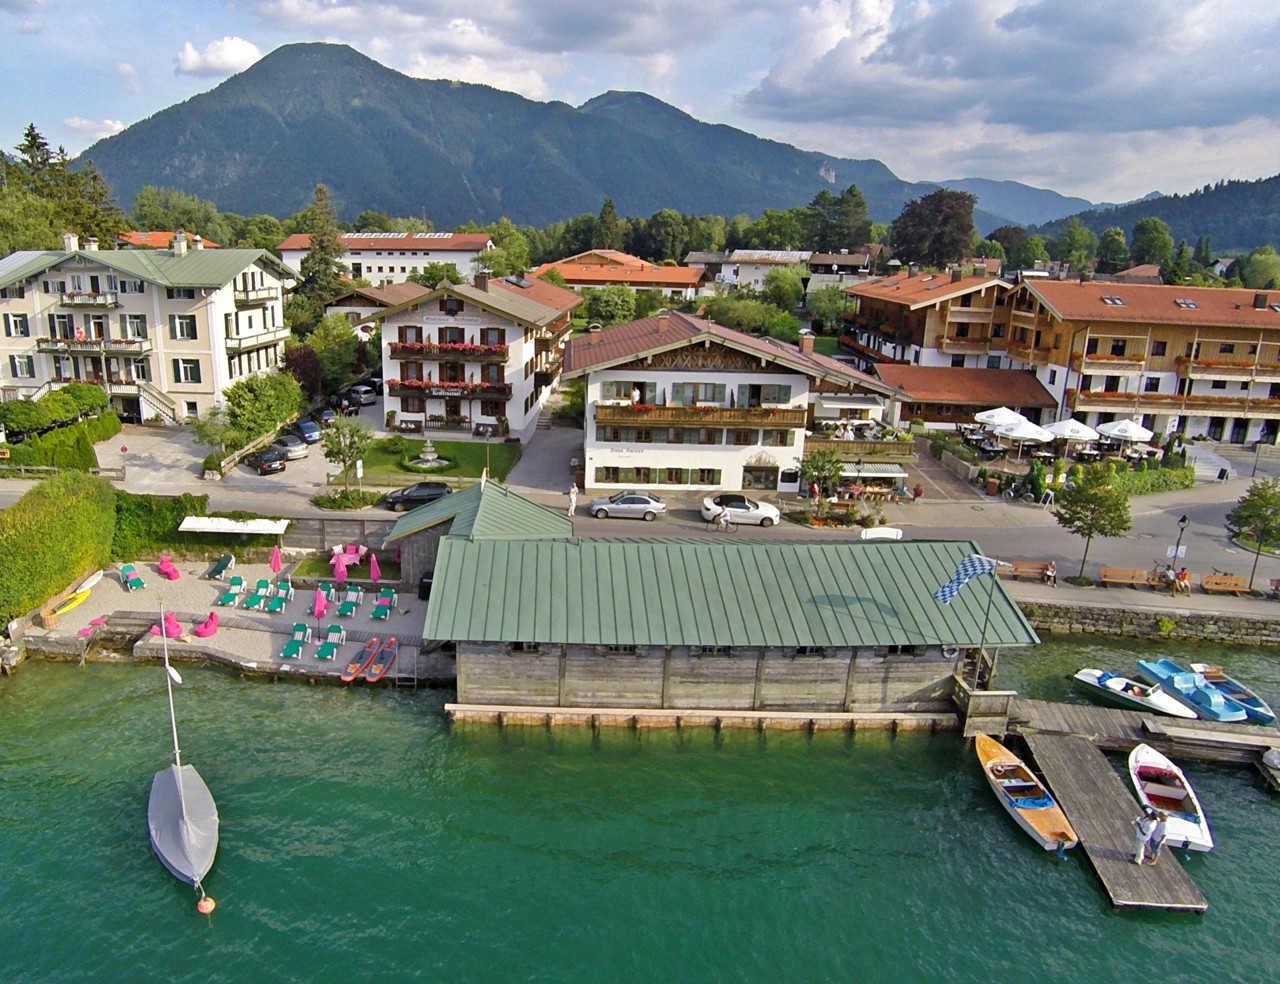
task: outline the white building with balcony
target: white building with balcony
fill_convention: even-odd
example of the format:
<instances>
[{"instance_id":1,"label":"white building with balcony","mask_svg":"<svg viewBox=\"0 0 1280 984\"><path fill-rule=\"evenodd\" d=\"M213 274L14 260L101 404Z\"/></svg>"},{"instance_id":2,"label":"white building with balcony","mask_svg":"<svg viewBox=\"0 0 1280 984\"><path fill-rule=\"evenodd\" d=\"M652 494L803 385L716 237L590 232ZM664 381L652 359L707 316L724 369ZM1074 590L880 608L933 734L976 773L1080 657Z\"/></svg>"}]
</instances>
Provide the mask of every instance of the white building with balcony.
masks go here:
<instances>
[{"instance_id":1,"label":"white building with balcony","mask_svg":"<svg viewBox=\"0 0 1280 984\"><path fill-rule=\"evenodd\" d=\"M375 286L405 282L411 274L420 272L432 264L453 264L459 275L469 282L474 276L479 255L494 244L488 233L353 233L341 233L339 238L345 250L338 260L349 268L353 278L367 280ZM297 233L286 238L279 246L281 259L295 274L300 272L303 258L309 253L311 236L307 233Z\"/></svg>"},{"instance_id":2,"label":"white building with balcony","mask_svg":"<svg viewBox=\"0 0 1280 984\"><path fill-rule=\"evenodd\" d=\"M67 235L61 251L18 251L0 260L0 320L3 324L0 396L4 399L36 398L65 383L79 381L101 384L122 419L180 421L203 414L217 404L223 390L245 375L275 370L290 332L283 319L282 294L293 274L264 249L203 249L180 232L166 250L100 250L92 239L81 249L75 236Z\"/></svg>"}]
</instances>

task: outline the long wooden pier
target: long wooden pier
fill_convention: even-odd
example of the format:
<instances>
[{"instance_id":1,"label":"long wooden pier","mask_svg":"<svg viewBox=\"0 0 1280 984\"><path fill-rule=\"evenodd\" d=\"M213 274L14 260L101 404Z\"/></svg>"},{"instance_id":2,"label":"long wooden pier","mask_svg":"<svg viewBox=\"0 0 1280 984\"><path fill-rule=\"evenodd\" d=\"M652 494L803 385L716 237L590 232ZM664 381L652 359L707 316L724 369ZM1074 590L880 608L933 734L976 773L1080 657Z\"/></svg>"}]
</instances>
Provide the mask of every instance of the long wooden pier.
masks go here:
<instances>
[{"instance_id":1,"label":"long wooden pier","mask_svg":"<svg viewBox=\"0 0 1280 984\"><path fill-rule=\"evenodd\" d=\"M1133 865L1134 833L1132 822L1139 812L1137 800L1102 751L1127 751L1144 742L1173 757L1262 764L1261 756L1267 749L1280 746L1280 732L1276 728L1170 718L1141 712L1087 705L1038 701L1011 696L1007 704L1006 731L1024 738L1041 773L1078 833L1082 847L1115 907L1146 908L1204 912L1208 904L1170 850L1163 853L1159 866Z\"/></svg>"}]
</instances>

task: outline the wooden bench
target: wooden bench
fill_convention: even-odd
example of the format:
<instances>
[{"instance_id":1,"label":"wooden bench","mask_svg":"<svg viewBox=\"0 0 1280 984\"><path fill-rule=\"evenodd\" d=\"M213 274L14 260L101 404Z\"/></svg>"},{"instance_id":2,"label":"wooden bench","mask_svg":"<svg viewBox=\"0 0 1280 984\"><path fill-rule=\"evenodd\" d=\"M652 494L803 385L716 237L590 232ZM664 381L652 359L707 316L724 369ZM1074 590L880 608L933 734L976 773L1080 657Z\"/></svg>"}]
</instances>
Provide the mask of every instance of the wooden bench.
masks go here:
<instances>
[{"instance_id":1,"label":"wooden bench","mask_svg":"<svg viewBox=\"0 0 1280 984\"><path fill-rule=\"evenodd\" d=\"M1148 586L1151 582L1148 576L1149 572L1145 570L1111 568L1103 567L1100 571L1100 579L1104 585L1126 585L1131 587Z\"/></svg>"},{"instance_id":2,"label":"wooden bench","mask_svg":"<svg viewBox=\"0 0 1280 984\"><path fill-rule=\"evenodd\" d=\"M1000 575L1016 579L1024 577L1029 577L1039 580L1043 580L1049 565L1045 562L1014 561L1012 562L1002 562L997 569Z\"/></svg>"},{"instance_id":3,"label":"wooden bench","mask_svg":"<svg viewBox=\"0 0 1280 984\"><path fill-rule=\"evenodd\" d=\"M1227 592L1239 595L1247 590L1247 583L1243 577L1231 575L1201 575L1200 582L1201 588L1206 592Z\"/></svg>"}]
</instances>

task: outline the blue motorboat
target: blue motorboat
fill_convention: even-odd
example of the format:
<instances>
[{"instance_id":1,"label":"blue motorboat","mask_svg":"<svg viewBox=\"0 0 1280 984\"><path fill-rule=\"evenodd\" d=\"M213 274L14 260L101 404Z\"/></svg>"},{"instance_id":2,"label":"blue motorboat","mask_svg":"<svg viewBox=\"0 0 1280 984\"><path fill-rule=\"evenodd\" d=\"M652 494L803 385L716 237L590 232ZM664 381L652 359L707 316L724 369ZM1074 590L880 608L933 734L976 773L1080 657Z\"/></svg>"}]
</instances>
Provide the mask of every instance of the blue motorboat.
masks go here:
<instances>
[{"instance_id":1,"label":"blue motorboat","mask_svg":"<svg viewBox=\"0 0 1280 984\"><path fill-rule=\"evenodd\" d=\"M1246 709L1208 682L1202 673L1189 671L1170 660L1162 658L1154 661L1139 660L1137 664L1139 675L1148 682L1161 685L1164 691L1191 709L1202 719L1231 723L1245 722L1248 716Z\"/></svg>"},{"instance_id":2,"label":"blue motorboat","mask_svg":"<svg viewBox=\"0 0 1280 984\"><path fill-rule=\"evenodd\" d=\"M1211 664L1191 663L1191 669L1203 675L1208 683L1220 691L1228 698L1244 708L1251 722L1264 725L1273 725L1277 722L1275 712L1260 695L1240 681L1227 675L1220 666Z\"/></svg>"}]
</instances>

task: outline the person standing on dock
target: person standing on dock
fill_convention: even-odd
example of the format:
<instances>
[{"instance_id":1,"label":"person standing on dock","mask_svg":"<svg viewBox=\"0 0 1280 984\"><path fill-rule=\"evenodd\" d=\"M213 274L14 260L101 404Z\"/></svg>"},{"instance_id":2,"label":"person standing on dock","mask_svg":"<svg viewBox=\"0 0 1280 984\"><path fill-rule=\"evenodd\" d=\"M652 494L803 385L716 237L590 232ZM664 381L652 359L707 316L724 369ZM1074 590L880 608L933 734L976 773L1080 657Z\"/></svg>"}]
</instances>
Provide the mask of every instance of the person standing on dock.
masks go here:
<instances>
[{"instance_id":1,"label":"person standing on dock","mask_svg":"<svg viewBox=\"0 0 1280 984\"><path fill-rule=\"evenodd\" d=\"M1167 824L1168 814L1164 812L1159 812L1148 843L1151 864L1158 864L1161 852L1167 837Z\"/></svg>"},{"instance_id":2,"label":"person standing on dock","mask_svg":"<svg viewBox=\"0 0 1280 984\"><path fill-rule=\"evenodd\" d=\"M1157 817L1155 809L1148 807L1143 814L1133 821L1136 831L1133 863L1140 865L1145 861L1149 843L1157 824Z\"/></svg>"}]
</instances>

